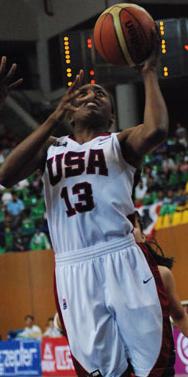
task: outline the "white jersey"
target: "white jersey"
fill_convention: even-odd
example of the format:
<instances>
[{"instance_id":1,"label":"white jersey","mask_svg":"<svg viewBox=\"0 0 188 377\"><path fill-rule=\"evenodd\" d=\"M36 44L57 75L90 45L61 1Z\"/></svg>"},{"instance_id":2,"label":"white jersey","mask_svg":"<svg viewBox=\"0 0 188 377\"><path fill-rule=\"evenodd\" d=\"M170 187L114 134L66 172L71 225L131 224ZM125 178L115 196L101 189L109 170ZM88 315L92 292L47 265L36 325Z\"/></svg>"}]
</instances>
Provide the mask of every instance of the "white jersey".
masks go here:
<instances>
[{"instance_id":1,"label":"white jersey","mask_svg":"<svg viewBox=\"0 0 188 377\"><path fill-rule=\"evenodd\" d=\"M85 144L80 144L75 141L69 136L59 138L55 144L50 146L47 153L47 160L43 177L45 198L47 213L48 224L53 248L56 253L68 252L82 249L97 245L98 246L105 242L123 238L131 232L133 227L129 220L127 219L127 215L134 212L134 206L132 200L132 190L135 168L126 162L122 154L119 142L116 133L100 135Z\"/></svg>"}]
</instances>

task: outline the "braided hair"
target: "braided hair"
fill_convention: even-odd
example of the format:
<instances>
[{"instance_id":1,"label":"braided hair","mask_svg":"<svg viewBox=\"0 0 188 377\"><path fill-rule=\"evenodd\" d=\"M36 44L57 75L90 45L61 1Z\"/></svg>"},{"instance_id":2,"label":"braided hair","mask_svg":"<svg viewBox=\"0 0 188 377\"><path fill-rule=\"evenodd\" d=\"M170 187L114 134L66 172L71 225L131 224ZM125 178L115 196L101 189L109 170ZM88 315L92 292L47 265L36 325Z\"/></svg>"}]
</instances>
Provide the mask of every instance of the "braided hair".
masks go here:
<instances>
[{"instance_id":1,"label":"braided hair","mask_svg":"<svg viewBox=\"0 0 188 377\"><path fill-rule=\"evenodd\" d=\"M168 267L166 268L172 269L174 262L174 258L165 256L165 255L161 247L155 239L153 239L149 241L145 241L144 243L151 254L155 260L157 264L158 265ZM143 233L143 224L142 219L138 211L135 211L134 213L128 216L129 220L130 220L134 227L136 227L136 221L137 221L140 227L141 232Z\"/></svg>"}]
</instances>

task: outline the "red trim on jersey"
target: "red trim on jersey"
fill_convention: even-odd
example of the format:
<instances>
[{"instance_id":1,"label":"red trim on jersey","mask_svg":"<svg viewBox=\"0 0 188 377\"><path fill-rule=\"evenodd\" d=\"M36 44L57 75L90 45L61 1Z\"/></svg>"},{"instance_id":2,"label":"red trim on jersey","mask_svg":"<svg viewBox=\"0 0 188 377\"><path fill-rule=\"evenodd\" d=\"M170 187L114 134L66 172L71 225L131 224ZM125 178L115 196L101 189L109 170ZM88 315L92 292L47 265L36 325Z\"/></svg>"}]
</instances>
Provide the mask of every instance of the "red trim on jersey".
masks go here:
<instances>
[{"instance_id":1,"label":"red trim on jersey","mask_svg":"<svg viewBox=\"0 0 188 377\"><path fill-rule=\"evenodd\" d=\"M169 302L167 296L156 262L147 248L145 244L139 244L139 246L142 250L148 263L154 277L158 294L159 299L161 306L163 318L163 326L162 343L160 353L156 362L148 377L154 377L173 376L174 367L175 359L172 354L174 349L174 345L171 325L169 317Z\"/></svg>"},{"instance_id":2,"label":"red trim on jersey","mask_svg":"<svg viewBox=\"0 0 188 377\"><path fill-rule=\"evenodd\" d=\"M62 328L63 335L65 336L68 343L69 344L68 340L67 333L64 322L60 307L58 299L57 290L55 274L55 271L54 273L54 293L56 306L57 310L60 320ZM78 377L88 377L88 374L90 373L86 372L86 371L71 353L71 356L73 363L77 376Z\"/></svg>"}]
</instances>

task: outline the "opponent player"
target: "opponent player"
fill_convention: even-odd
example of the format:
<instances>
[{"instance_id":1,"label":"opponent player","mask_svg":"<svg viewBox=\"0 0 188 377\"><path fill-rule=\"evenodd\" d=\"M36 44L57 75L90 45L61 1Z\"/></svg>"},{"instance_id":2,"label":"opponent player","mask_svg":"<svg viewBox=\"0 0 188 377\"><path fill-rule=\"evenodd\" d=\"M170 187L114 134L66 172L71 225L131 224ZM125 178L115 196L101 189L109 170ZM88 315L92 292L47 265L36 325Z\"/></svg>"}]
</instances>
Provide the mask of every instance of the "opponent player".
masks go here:
<instances>
[{"instance_id":1,"label":"opponent player","mask_svg":"<svg viewBox=\"0 0 188 377\"><path fill-rule=\"evenodd\" d=\"M165 377L171 377L175 376L175 350L173 338L169 317L170 315L174 323L184 335L184 336L188 337L188 315L181 304L176 288L175 280L171 270L174 261L172 257L170 258L165 256L161 248L157 242L153 240L147 241L146 237L143 231L143 226L141 218L138 212L136 210L129 218L134 226L134 230L133 232L136 240L141 246L146 257L149 261L151 268L155 266L155 262L156 262L159 275L155 268L154 276L157 282L158 290L162 291L163 288L161 284L161 280L165 290L163 293L163 296L167 295L167 303L163 298L163 309L166 305L166 311L169 318L164 318L166 330L168 329L168 339L165 340L171 343L171 351L169 354L169 360L167 364L163 363L160 368L164 369L162 376ZM130 376L134 377L134 375Z\"/></svg>"},{"instance_id":2,"label":"opponent player","mask_svg":"<svg viewBox=\"0 0 188 377\"><path fill-rule=\"evenodd\" d=\"M134 227L134 231L133 231L136 241L140 244L144 244L147 248L149 252L157 263L159 272L169 300L169 311L174 323L187 338L188 336L188 315L181 304L176 288L175 280L171 270L173 266L174 261L172 257L166 257L158 243L153 241L147 241L146 237L143 231L143 227L140 215L136 210L134 216L134 221L132 216L131 221Z\"/></svg>"},{"instance_id":3,"label":"opponent player","mask_svg":"<svg viewBox=\"0 0 188 377\"><path fill-rule=\"evenodd\" d=\"M126 216L135 210L131 197L135 170L140 164L144 155L152 150L166 138L168 130L168 118L167 109L159 86L156 69L158 44L157 36L155 33L155 46L153 55L140 67L140 73L143 78L145 90L145 99L144 122L136 127L117 133L108 134L108 129L115 120L109 93L102 86L86 84L82 86L84 72L81 70L74 83L64 96L55 110L41 126L15 148L7 158L0 171L0 184L10 187L39 168L43 170L44 190L49 228L55 256L56 265L55 269L58 300L65 326L72 355L80 363L80 377L91 376L116 377L125 376L128 364L127 359L131 360L136 376L143 377L150 376L161 377L161 371L154 367L160 355L162 340L162 312L156 286L151 271L141 250L135 242L132 232L133 226ZM50 136L65 115L73 127L73 135L60 138L55 141Z\"/></svg>"}]
</instances>

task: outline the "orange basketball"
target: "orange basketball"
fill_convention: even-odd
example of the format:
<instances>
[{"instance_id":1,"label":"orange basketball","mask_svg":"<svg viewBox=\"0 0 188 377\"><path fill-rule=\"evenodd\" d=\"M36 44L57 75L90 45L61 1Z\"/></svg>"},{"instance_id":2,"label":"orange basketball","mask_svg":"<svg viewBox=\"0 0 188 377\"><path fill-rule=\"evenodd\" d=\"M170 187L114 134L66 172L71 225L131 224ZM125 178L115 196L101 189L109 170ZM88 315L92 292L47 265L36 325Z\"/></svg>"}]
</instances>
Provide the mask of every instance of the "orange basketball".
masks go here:
<instances>
[{"instance_id":1,"label":"orange basketball","mask_svg":"<svg viewBox=\"0 0 188 377\"><path fill-rule=\"evenodd\" d=\"M153 48L153 31L155 31L155 22L149 13L142 7L135 4L122 3L111 6L102 13L97 20L94 29L94 43L97 50L102 57L108 62L113 64L134 66L143 62L150 56Z\"/></svg>"}]
</instances>

